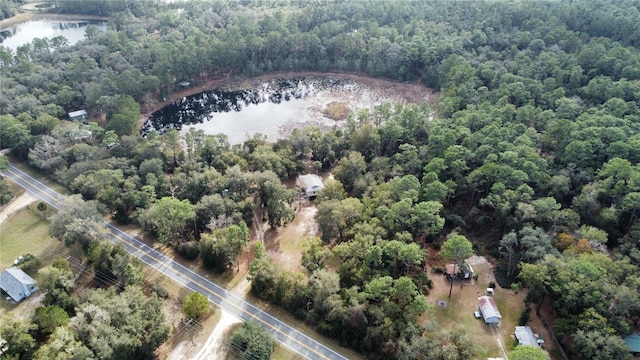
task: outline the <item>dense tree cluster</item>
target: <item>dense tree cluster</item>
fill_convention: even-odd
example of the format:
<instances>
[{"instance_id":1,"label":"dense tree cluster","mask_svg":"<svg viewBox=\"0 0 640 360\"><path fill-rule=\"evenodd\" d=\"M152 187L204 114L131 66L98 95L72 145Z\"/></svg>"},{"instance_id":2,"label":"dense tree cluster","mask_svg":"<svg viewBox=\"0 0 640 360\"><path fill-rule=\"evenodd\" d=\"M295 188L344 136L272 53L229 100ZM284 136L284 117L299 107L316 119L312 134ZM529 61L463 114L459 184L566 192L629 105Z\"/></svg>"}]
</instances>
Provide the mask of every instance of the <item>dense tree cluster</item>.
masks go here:
<instances>
[{"instance_id":1,"label":"dense tree cluster","mask_svg":"<svg viewBox=\"0 0 640 360\"><path fill-rule=\"evenodd\" d=\"M235 330L231 335L229 342L230 349L235 354L239 355L244 360L267 360L271 358L275 342L271 334L259 325L252 322L248 321L243 323L241 327Z\"/></svg>"},{"instance_id":2,"label":"dense tree cluster","mask_svg":"<svg viewBox=\"0 0 640 360\"><path fill-rule=\"evenodd\" d=\"M0 0L0 20L6 19L11 17L15 15L18 5L24 1L20 0Z\"/></svg>"},{"instance_id":3,"label":"dense tree cluster","mask_svg":"<svg viewBox=\"0 0 640 360\"><path fill-rule=\"evenodd\" d=\"M194 292L185 297L182 310L185 315L187 319L195 320L206 314L210 313L211 309L211 304L206 296L198 292Z\"/></svg>"},{"instance_id":4,"label":"dense tree cluster","mask_svg":"<svg viewBox=\"0 0 640 360\"><path fill-rule=\"evenodd\" d=\"M193 1L180 5L130 1L94 2L93 13L111 14L108 31L87 30L87 40L69 47L62 38L37 39L14 52L0 47L1 108L0 143L90 201L97 200L121 223L135 222L191 259L199 255L208 266L222 270L232 267L242 249L243 233L256 219L276 228L292 220L295 194L283 184L308 166L332 171L334 178L316 199L320 233L305 252L304 263L310 277L287 273L266 256L258 256L252 270L254 292L287 308L353 348L380 358L410 358L419 352L432 359L446 358L441 347L450 346L459 358L468 358L465 338L454 332L439 338L431 336L427 326L414 326L430 283L423 270L427 244L437 249L454 230L473 241L475 251L486 251L499 260L498 276L503 286L518 280L530 288L528 300L540 303L548 295L557 313L556 333L573 340L574 352L584 359L613 359L627 351L620 337L638 322L638 266L640 262L640 118L639 8L636 1L536 2L308 1ZM225 137L196 131L134 136L136 118L184 81L199 83L218 77L253 75L278 70L349 71L407 81L419 80L440 91L438 104L383 105L351 114L342 130L301 129L271 145L258 135L233 148ZM98 235L71 218L60 217L55 233L68 242L93 240ZM67 111L85 107L97 122L78 127L58 123ZM324 268L327 256L336 258L336 273ZM42 310L43 322L58 311ZM82 130L91 131L89 139L76 136ZM86 0L73 10L88 9ZM603 351L606 342L615 353Z\"/></svg>"},{"instance_id":5,"label":"dense tree cluster","mask_svg":"<svg viewBox=\"0 0 640 360\"><path fill-rule=\"evenodd\" d=\"M9 187L9 183L3 178L5 177L0 176L0 206L5 205L13 199L13 194ZM6 170L7 165L8 161L4 155L0 155L0 171Z\"/></svg>"},{"instance_id":6,"label":"dense tree cluster","mask_svg":"<svg viewBox=\"0 0 640 360\"><path fill-rule=\"evenodd\" d=\"M67 261L58 257L52 264L40 270L41 276L40 285L46 294L42 305L36 308L31 318L20 321L8 315L3 316L0 326L0 336L4 339L2 359L150 359L154 358L154 351L169 337L170 328L166 323L162 307L162 300L156 295L147 296L140 287L141 281L135 282L131 281L119 287L112 287L121 275L117 275L120 270L131 273L136 272L140 280L141 265L134 262L123 249L106 244L96 245L95 253L108 258L100 261L111 264L94 265L95 277L102 279L104 285L111 287L104 289L85 289L79 296L75 292L74 275Z\"/></svg>"}]
</instances>

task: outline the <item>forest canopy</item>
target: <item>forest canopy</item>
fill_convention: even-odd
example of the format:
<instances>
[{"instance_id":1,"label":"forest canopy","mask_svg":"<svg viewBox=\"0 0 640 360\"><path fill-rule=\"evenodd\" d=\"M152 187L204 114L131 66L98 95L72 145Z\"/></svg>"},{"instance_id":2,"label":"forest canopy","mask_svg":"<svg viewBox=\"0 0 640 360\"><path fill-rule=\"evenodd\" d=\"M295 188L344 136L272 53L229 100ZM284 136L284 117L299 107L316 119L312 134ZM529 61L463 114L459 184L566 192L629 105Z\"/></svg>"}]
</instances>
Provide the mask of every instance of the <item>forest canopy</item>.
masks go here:
<instances>
[{"instance_id":1,"label":"forest canopy","mask_svg":"<svg viewBox=\"0 0 640 360\"><path fill-rule=\"evenodd\" d=\"M498 263L497 278L503 286L520 283L528 288L527 301L539 306L549 298L557 314L553 328L570 353L585 359L630 358L630 354L621 339L640 322L640 166L640 18L638 1L509 2L345 1L195 1L165 4L142 1L53 1L59 11L110 15L107 32L88 27L86 40L70 47L63 39L38 39L13 51L0 46L0 109L0 144L91 201L96 200L120 223L135 222L189 259L200 256L208 267L222 272L234 266L254 221L253 206L264 207L264 219L274 228L291 222L296 194L284 184L311 165L336 177L316 198L319 236L304 254L307 277L284 271L257 246L251 276L256 294L286 308L320 330L372 358L442 359L444 347L460 359L474 356L471 341L455 329L435 338L436 324L417 325L417 318L430 307L424 299L431 282L422 269L430 251L437 251L449 234L463 234L472 242L474 252L493 256ZM351 114L344 127L324 132L312 127L269 145L260 135L247 140L242 147L232 147L224 135L170 131L139 136L135 125L141 116L186 80L199 85L218 77L244 77L284 70L351 72L401 81L418 81L440 92L438 104L389 104ZM92 139L71 142L69 124L59 125L68 110L89 109ZM334 269L324 268L328 256L338 260ZM605 343L615 344L609 353L603 349Z\"/></svg>"}]
</instances>

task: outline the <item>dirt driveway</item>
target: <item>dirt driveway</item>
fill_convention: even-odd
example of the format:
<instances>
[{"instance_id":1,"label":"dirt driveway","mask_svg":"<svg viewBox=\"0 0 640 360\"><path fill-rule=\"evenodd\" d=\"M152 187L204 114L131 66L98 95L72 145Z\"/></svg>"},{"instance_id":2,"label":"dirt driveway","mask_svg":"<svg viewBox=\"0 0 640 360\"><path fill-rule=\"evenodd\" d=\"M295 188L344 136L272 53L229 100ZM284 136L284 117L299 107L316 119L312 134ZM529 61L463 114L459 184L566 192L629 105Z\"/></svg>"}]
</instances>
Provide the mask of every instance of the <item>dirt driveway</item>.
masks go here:
<instances>
[{"instance_id":1,"label":"dirt driveway","mask_svg":"<svg viewBox=\"0 0 640 360\"><path fill-rule=\"evenodd\" d=\"M37 199L30 195L30 194L26 192L19 196L20 197L15 198L0 211L0 224L15 213L27 207L28 205L37 200Z\"/></svg>"}]
</instances>

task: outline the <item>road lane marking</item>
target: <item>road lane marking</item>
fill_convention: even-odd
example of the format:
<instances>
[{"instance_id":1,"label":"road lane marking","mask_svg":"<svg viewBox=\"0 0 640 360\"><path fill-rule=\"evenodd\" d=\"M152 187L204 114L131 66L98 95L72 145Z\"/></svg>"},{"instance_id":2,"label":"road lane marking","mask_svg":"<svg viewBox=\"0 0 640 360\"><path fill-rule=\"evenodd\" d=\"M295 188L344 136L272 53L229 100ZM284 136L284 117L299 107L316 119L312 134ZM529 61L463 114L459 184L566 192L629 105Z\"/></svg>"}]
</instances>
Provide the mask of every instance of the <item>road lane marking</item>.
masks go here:
<instances>
[{"instance_id":1,"label":"road lane marking","mask_svg":"<svg viewBox=\"0 0 640 360\"><path fill-rule=\"evenodd\" d=\"M228 291L227 289L220 287L225 296L223 296L201 284L192 280L193 286L184 282L180 283L193 291L206 290L203 291L220 299L218 306L222 306L223 303L225 303L254 319L295 342L314 353L325 359L330 359L294 337L276 327L276 325L284 325L294 330L293 328L263 311L262 313L278 322L275 324L271 324L261 318L257 315L248 311L242 307L230 301L226 296L237 297L236 295ZM126 239L112 232L113 236L136 250L136 246ZM152 248L152 251L146 254L151 256L155 261L155 263L159 263L161 260L154 257L154 252L162 256L167 256ZM148 265L166 275L165 272L169 272L168 269L164 271L156 267L155 265L145 261ZM183 275L173 268L171 271L174 273L174 277L183 277ZM170 261L180 267L184 267L183 265L172 260ZM206 279L206 281L215 286L220 286ZM201 277L199 274L192 271L194 275ZM245 301L245 303L255 308L253 305ZM111 229L114 225L107 223ZM333 352L334 351L326 347L329 351ZM301 333L300 334L306 337L307 336ZM197 287L198 289L194 289L193 287Z\"/></svg>"},{"instance_id":2,"label":"road lane marking","mask_svg":"<svg viewBox=\"0 0 640 360\"><path fill-rule=\"evenodd\" d=\"M168 269L163 271L160 265L165 258L171 264L183 269L187 274L183 274L172 267L173 278L184 286L197 292L187 283L187 279L200 288L220 299L219 307L224 303L231 307L238 309L240 313L258 321L285 338L279 341L297 353L285 340L290 340L302 347L324 359L331 359L318 351L318 349L323 349L341 359L347 359L332 349L320 343L257 307L217 284L205 278L194 271L189 269L153 248L148 248L151 250L142 252L152 258L156 265L144 260L141 256L137 256L145 263L161 273L167 275ZM23 186L30 193L58 209L60 208L63 196L11 164L6 172L21 181L12 180L20 185L20 181L33 187L35 191ZM106 227L114 238L118 239L137 252L129 251L134 254L148 246L124 231L103 220L102 225ZM312 344L308 345L290 334L279 328L283 326L303 339L308 339ZM255 312L255 314L232 302L227 297L235 298ZM195 281L199 278L215 290L208 288ZM271 324L261 317L273 320L275 324ZM319 344L315 349L309 345ZM225 295L223 297L219 292Z\"/></svg>"}]
</instances>

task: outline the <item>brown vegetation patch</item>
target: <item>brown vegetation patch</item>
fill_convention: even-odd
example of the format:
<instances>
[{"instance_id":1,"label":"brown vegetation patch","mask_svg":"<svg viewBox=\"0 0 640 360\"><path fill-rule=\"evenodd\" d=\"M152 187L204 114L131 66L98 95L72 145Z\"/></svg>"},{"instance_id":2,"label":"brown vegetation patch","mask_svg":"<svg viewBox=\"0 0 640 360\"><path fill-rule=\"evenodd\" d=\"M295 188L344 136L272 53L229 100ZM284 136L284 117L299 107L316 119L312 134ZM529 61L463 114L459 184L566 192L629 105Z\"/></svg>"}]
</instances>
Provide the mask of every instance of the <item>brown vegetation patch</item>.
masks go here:
<instances>
[{"instance_id":1,"label":"brown vegetation patch","mask_svg":"<svg viewBox=\"0 0 640 360\"><path fill-rule=\"evenodd\" d=\"M350 109L346 103L342 102L329 102L323 111L323 114L327 117L334 120L342 120L346 119L350 112Z\"/></svg>"},{"instance_id":2,"label":"brown vegetation patch","mask_svg":"<svg viewBox=\"0 0 640 360\"><path fill-rule=\"evenodd\" d=\"M426 102L432 105L437 103L439 92L426 87L419 82L407 83L353 74L345 73L302 71L281 71L248 78L242 77L227 76L216 77L210 76L197 82L192 83L191 87L173 93L161 101L153 101L149 104L141 104L143 113L139 125L142 126L153 112L182 98L208 90L215 89L225 89L232 90L254 88L264 83L275 79L301 77L330 77L339 80L350 80L381 91L395 94L398 101L419 104Z\"/></svg>"}]
</instances>

